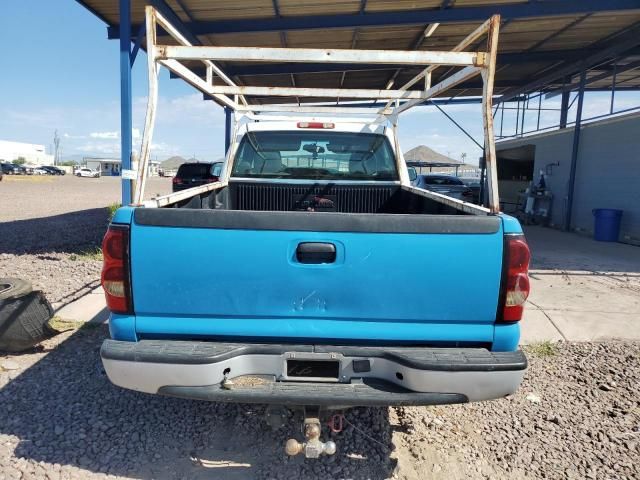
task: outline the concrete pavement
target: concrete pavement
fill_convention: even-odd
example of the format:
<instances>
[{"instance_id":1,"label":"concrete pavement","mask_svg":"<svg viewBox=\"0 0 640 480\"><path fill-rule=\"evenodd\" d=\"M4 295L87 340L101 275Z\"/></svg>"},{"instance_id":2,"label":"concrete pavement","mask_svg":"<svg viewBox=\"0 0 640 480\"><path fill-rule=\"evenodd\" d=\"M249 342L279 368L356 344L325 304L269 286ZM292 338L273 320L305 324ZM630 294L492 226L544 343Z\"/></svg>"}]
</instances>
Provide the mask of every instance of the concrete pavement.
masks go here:
<instances>
[{"instance_id":1,"label":"concrete pavement","mask_svg":"<svg viewBox=\"0 0 640 480\"><path fill-rule=\"evenodd\" d=\"M544 341L589 341L609 339L623 339L640 340L640 248L624 244L596 242L588 238L540 227L528 227L525 232L532 251L531 292L522 324L522 343L534 343ZM64 319L82 322L105 322L108 317L102 289L98 288L87 295L59 309L55 314Z\"/></svg>"},{"instance_id":2,"label":"concrete pavement","mask_svg":"<svg viewBox=\"0 0 640 480\"><path fill-rule=\"evenodd\" d=\"M68 304L56 309L55 315L62 319L84 323L88 322L93 323L103 323L107 321L109 316L105 301L104 294L102 287L98 287L82 297Z\"/></svg>"},{"instance_id":3,"label":"concrete pavement","mask_svg":"<svg viewBox=\"0 0 640 480\"><path fill-rule=\"evenodd\" d=\"M522 325L522 343L531 343L548 340L587 341L614 339L640 340L640 247L617 243L596 242L590 238L540 227L527 227L525 232L532 252L531 279L531 291Z\"/></svg>"}]
</instances>

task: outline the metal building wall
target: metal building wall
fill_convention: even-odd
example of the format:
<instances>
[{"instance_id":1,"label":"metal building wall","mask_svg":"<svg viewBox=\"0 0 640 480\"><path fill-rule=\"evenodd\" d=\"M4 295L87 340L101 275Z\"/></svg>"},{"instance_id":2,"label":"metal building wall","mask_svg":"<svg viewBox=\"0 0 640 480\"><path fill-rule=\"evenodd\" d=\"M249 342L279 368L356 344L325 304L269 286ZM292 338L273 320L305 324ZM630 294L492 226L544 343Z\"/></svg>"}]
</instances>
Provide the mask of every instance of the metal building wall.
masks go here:
<instances>
[{"instance_id":1,"label":"metal building wall","mask_svg":"<svg viewBox=\"0 0 640 480\"><path fill-rule=\"evenodd\" d=\"M624 210L620 240L626 243L640 244L640 115L636 114L610 119L582 126L578 155L572 224L572 229L590 233L594 230L592 209L597 208L615 208ZM537 183L540 170L545 170L547 165L559 162L561 165L551 167L553 175L545 176L547 187L555 194L551 220L553 226L560 228L563 224L566 207L573 136L573 127L562 130L534 136L502 142L497 145L498 150L526 145L535 145L535 155L534 178Z\"/></svg>"}]
</instances>

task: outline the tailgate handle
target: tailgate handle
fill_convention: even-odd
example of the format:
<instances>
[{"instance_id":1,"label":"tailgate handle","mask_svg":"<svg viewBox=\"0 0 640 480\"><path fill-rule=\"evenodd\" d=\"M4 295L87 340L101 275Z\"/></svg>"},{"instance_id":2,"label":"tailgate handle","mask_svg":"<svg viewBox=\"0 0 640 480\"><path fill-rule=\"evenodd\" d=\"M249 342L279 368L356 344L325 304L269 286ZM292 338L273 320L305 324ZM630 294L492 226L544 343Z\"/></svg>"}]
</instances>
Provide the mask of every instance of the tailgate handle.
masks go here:
<instances>
[{"instance_id":1,"label":"tailgate handle","mask_svg":"<svg viewBox=\"0 0 640 480\"><path fill-rule=\"evenodd\" d=\"M298 262L306 264L321 264L334 263L336 259L336 249L335 244L323 242L303 242L298 245L296 251L296 258Z\"/></svg>"}]
</instances>

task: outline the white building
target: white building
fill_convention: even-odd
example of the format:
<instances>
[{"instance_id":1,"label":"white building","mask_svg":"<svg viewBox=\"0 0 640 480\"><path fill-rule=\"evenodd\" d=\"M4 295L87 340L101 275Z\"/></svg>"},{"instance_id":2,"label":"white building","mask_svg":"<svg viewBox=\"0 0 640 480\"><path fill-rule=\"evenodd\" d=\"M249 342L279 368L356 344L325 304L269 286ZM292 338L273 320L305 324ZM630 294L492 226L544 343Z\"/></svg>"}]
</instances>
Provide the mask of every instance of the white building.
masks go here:
<instances>
[{"instance_id":1,"label":"white building","mask_svg":"<svg viewBox=\"0 0 640 480\"><path fill-rule=\"evenodd\" d=\"M89 168L95 171L99 171L102 176L120 176L121 172L121 159L107 158L83 157L83 163Z\"/></svg>"},{"instance_id":2,"label":"white building","mask_svg":"<svg viewBox=\"0 0 640 480\"><path fill-rule=\"evenodd\" d=\"M52 165L54 161L53 155L46 153L44 145L26 143L0 140L0 160L4 162L10 163L20 158L24 159L26 164L35 165Z\"/></svg>"},{"instance_id":3,"label":"white building","mask_svg":"<svg viewBox=\"0 0 640 480\"><path fill-rule=\"evenodd\" d=\"M89 168L95 171L100 171L101 176L121 176L121 159L107 158L83 157L83 163ZM157 176L160 164L161 162L150 160L149 165L149 176ZM133 165L132 169L137 170L137 165Z\"/></svg>"}]
</instances>

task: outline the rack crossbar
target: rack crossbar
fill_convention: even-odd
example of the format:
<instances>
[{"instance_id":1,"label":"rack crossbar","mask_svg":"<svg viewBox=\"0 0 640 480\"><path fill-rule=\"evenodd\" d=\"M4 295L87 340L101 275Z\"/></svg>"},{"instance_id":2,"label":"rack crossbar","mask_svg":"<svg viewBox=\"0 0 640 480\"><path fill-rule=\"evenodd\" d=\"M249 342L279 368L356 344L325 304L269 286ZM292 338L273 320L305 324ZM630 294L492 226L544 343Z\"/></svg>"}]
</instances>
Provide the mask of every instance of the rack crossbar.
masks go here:
<instances>
[{"instance_id":1,"label":"rack crossbar","mask_svg":"<svg viewBox=\"0 0 640 480\"><path fill-rule=\"evenodd\" d=\"M155 55L160 59L237 61L246 62L254 61L269 62L314 63L342 63L407 65L484 66L484 57L475 52L423 51L377 50L325 49L240 47L204 46L157 46Z\"/></svg>"},{"instance_id":2,"label":"rack crossbar","mask_svg":"<svg viewBox=\"0 0 640 480\"><path fill-rule=\"evenodd\" d=\"M415 90L408 91L404 90L364 89L330 88L310 88L288 87L267 87L245 86L230 86L218 85L210 88L211 92L219 94L232 94L252 96L315 97L335 97L361 99L373 99L377 100L388 99L426 99L427 92Z\"/></svg>"}]
</instances>

